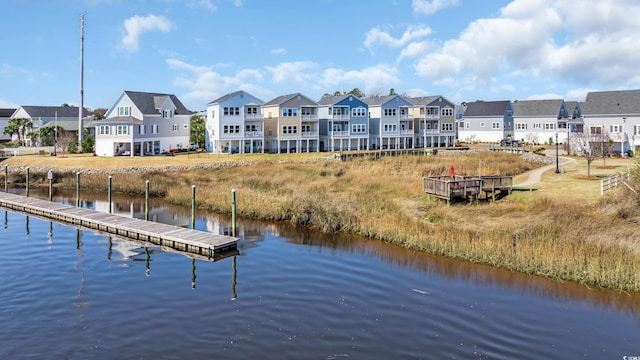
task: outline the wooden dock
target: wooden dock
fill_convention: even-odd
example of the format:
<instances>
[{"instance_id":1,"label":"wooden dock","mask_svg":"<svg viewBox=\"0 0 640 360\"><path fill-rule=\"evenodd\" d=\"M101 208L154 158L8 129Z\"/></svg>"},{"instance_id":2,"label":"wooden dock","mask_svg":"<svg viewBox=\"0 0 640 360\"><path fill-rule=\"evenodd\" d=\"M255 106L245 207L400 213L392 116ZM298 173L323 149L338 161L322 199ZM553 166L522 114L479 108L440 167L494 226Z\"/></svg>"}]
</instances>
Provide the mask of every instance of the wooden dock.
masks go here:
<instances>
[{"instance_id":1,"label":"wooden dock","mask_svg":"<svg viewBox=\"0 0 640 360\"><path fill-rule=\"evenodd\" d=\"M238 238L184 228L177 226L148 221L111 214L19 195L4 192L0 192L0 206L9 209L70 224L76 225L136 240L147 241L151 243L181 251L214 258L222 253L237 250Z\"/></svg>"},{"instance_id":2,"label":"wooden dock","mask_svg":"<svg viewBox=\"0 0 640 360\"><path fill-rule=\"evenodd\" d=\"M512 176L445 176L423 177L423 191L429 195L446 200L448 205L451 201L462 200L466 200L470 202L479 198L482 193L484 193L484 198L489 199L496 200L496 196L501 196L512 191Z\"/></svg>"}]
</instances>

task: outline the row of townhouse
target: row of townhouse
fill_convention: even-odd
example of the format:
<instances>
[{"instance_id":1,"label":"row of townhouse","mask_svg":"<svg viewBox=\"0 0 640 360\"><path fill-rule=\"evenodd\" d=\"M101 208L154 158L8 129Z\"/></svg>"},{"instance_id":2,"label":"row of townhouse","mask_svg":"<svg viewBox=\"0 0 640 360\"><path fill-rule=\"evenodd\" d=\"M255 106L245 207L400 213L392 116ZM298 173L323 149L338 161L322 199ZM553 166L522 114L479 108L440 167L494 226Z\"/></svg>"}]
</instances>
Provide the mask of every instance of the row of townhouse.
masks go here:
<instances>
[{"instance_id":1,"label":"row of townhouse","mask_svg":"<svg viewBox=\"0 0 640 360\"><path fill-rule=\"evenodd\" d=\"M508 137L536 144L546 143L551 144L558 142L567 145L567 149L579 150L578 141L585 138L592 142L613 141L613 151L620 153L624 156L630 150L637 152L640 148L640 90L588 92L584 102L566 101L561 99L501 101L478 101L466 104L457 121L457 138L461 141L494 143Z\"/></svg>"},{"instance_id":2,"label":"row of townhouse","mask_svg":"<svg viewBox=\"0 0 640 360\"><path fill-rule=\"evenodd\" d=\"M456 145L456 141L496 143L507 136L533 143L561 143L570 145L575 137L587 135L594 141L605 139L613 141L615 151L625 154L629 150L640 151L640 90L589 92L584 102L571 102L560 99L511 101L479 101L456 106L442 96L406 97L395 95L374 97L362 99L350 94L324 97L317 102L299 93L279 96L266 102L242 90L227 94L206 105L205 150L212 153L275 153L445 147ZM174 94L124 91L107 111L103 120L90 121L90 110L85 109L85 131L95 134L95 153L100 156L126 155L131 156L156 155L189 146L191 116L195 113L187 109ZM16 109L0 109L1 121L19 117L32 119L35 132L42 127L58 125L69 131L78 131L78 107L22 106Z\"/></svg>"},{"instance_id":3,"label":"row of townhouse","mask_svg":"<svg viewBox=\"0 0 640 360\"><path fill-rule=\"evenodd\" d=\"M209 103L206 112L206 151L214 153L247 153L264 152L277 153L387 149L406 149L455 145L455 105L441 96L408 98L397 95L383 96L362 99L350 94L324 97L317 102L299 93L279 96L267 102L241 90L223 96Z\"/></svg>"}]
</instances>

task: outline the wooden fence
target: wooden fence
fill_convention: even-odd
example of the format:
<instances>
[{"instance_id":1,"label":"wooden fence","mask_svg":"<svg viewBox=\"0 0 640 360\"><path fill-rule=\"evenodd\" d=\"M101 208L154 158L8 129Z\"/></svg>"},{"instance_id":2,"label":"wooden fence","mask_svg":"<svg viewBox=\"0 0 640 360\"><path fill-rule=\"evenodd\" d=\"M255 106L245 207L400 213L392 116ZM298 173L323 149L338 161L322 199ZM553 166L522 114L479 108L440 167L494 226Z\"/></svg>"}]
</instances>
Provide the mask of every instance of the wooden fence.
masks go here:
<instances>
[{"instance_id":1,"label":"wooden fence","mask_svg":"<svg viewBox=\"0 0 640 360\"><path fill-rule=\"evenodd\" d=\"M625 180L629 181L631 177L630 171L626 171L628 172L620 173L616 174L605 179L601 180L600 187L601 197L604 193L604 192L613 188L616 188L620 185L625 183Z\"/></svg>"}]
</instances>

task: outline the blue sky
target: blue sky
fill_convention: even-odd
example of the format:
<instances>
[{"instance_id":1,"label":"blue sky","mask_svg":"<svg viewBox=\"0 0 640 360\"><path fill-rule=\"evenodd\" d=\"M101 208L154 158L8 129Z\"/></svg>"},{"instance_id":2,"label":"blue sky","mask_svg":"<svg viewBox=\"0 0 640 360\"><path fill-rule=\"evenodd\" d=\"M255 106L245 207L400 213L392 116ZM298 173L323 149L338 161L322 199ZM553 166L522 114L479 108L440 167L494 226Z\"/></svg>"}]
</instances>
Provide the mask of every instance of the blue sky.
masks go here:
<instances>
[{"instance_id":1,"label":"blue sky","mask_svg":"<svg viewBox=\"0 0 640 360\"><path fill-rule=\"evenodd\" d=\"M588 91L640 89L640 1L629 0L297 0L1 0L0 11L3 15L3 34L0 38L3 55L0 59L0 106L80 104L80 14L85 13L84 70L84 104L91 108L110 107L124 90L170 93L177 95L188 108L195 111L205 109L207 103L227 93L242 89L266 101L280 95L299 92L317 100L325 93L358 88L368 95L388 93L390 89L413 96L442 95L456 103L464 101L558 98L582 101Z\"/></svg>"}]
</instances>

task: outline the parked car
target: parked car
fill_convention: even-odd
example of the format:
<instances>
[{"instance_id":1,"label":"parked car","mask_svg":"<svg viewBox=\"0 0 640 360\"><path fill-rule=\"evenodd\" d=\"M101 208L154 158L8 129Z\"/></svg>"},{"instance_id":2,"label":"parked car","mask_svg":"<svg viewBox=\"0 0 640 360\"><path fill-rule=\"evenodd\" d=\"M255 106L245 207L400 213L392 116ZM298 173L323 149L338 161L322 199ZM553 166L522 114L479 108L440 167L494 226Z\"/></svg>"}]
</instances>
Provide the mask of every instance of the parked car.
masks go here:
<instances>
[{"instance_id":1,"label":"parked car","mask_svg":"<svg viewBox=\"0 0 640 360\"><path fill-rule=\"evenodd\" d=\"M506 138L501 140L500 143L501 146L509 146L518 147L522 145L521 141L509 137Z\"/></svg>"}]
</instances>

